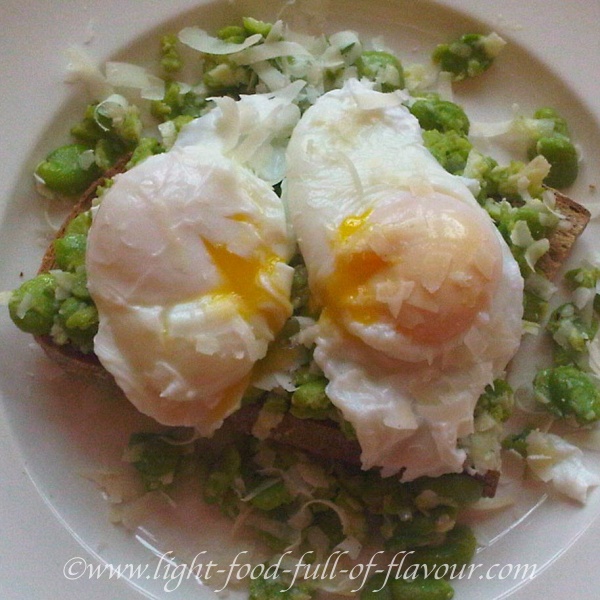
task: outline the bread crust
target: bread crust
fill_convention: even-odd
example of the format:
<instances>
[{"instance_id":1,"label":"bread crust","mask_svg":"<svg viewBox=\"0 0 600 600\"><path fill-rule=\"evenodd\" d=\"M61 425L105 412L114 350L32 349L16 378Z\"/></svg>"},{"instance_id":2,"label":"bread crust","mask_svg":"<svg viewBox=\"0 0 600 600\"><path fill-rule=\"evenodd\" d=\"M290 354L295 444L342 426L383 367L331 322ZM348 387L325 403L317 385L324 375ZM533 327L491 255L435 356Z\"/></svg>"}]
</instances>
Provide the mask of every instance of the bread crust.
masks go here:
<instances>
[{"instance_id":1,"label":"bread crust","mask_svg":"<svg viewBox=\"0 0 600 600\"><path fill-rule=\"evenodd\" d=\"M558 226L549 237L550 246L549 250L540 260L537 266L545 275L548 279L553 280L567 260L578 237L583 233L591 218L590 212L583 206L554 189L556 200L556 207L564 218Z\"/></svg>"},{"instance_id":2,"label":"bread crust","mask_svg":"<svg viewBox=\"0 0 600 600\"><path fill-rule=\"evenodd\" d=\"M297 418L288 413L276 427L271 430L268 439L303 450L323 459L359 466L361 450L358 441L346 438L342 432L332 421ZM590 214L587 209L559 192L555 192L557 208L565 218L550 237L550 251L540 260L539 267L550 280L555 277L567 259L576 240L582 234L590 219ZM69 373L78 376L92 376L106 380L113 378L102 366L95 354L84 354L68 345L60 346L55 344L49 336L37 336L36 340L49 357ZM108 179L124 170L130 157L125 157L99 180L89 187L71 211L56 237L63 235L70 221L80 214L90 209L98 188ZM243 407L227 418L227 426L239 433L251 433L261 407L255 404ZM493 470L483 474L474 476L484 484L483 495L490 497L494 495L500 473ZM38 272L42 273L56 268L54 246L51 242L44 256Z\"/></svg>"}]
</instances>

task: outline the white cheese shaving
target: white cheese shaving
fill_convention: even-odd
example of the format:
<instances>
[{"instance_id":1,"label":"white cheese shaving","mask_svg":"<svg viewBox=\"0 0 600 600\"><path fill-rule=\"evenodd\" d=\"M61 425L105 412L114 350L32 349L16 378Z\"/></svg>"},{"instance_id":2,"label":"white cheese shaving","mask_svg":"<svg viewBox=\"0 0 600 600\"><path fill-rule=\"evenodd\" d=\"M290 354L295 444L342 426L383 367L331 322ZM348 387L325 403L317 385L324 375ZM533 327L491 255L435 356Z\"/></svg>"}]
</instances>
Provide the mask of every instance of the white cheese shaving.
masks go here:
<instances>
[{"instance_id":1,"label":"white cheese shaving","mask_svg":"<svg viewBox=\"0 0 600 600\"><path fill-rule=\"evenodd\" d=\"M143 90L153 90L153 95L158 96L154 99L161 100L164 95L164 81L158 77L150 73L144 68L135 64L120 62L107 62L105 68L107 81L112 85L116 87L120 87L133 88ZM189 91L189 85L185 85L186 91ZM144 97L149 96L147 91Z\"/></svg>"},{"instance_id":2,"label":"white cheese shaving","mask_svg":"<svg viewBox=\"0 0 600 600\"><path fill-rule=\"evenodd\" d=\"M8 306L10 300L12 296L13 291L0 291L0 306Z\"/></svg>"},{"instance_id":3,"label":"white cheese shaving","mask_svg":"<svg viewBox=\"0 0 600 600\"><path fill-rule=\"evenodd\" d=\"M536 430L531 432L526 438L527 450L526 462L531 471L542 481L549 483L558 491L582 503L586 502L589 488L600 485L600 476L588 470L582 462L583 453L580 449L554 434L541 432Z\"/></svg>"},{"instance_id":4,"label":"white cheese shaving","mask_svg":"<svg viewBox=\"0 0 600 600\"><path fill-rule=\"evenodd\" d=\"M69 83L81 82L85 84L91 97L96 99L108 97L114 91L113 87L85 52L80 48L73 46L67 49L68 64L67 65L65 81Z\"/></svg>"},{"instance_id":5,"label":"white cheese shaving","mask_svg":"<svg viewBox=\"0 0 600 600\"><path fill-rule=\"evenodd\" d=\"M309 51L303 46L295 42L285 41L279 41L277 42L267 43L251 48L239 51L232 56L232 60L239 65L250 65L255 63L282 57L288 57L311 56Z\"/></svg>"},{"instance_id":6,"label":"white cheese shaving","mask_svg":"<svg viewBox=\"0 0 600 600\"><path fill-rule=\"evenodd\" d=\"M187 27L179 32L179 39L183 44L203 53L215 55L229 55L238 53L256 44L263 39L262 34L255 34L246 38L243 43L233 43L225 41L210 35L205 31L197 27Z\"/></svg>"}]
</instances>

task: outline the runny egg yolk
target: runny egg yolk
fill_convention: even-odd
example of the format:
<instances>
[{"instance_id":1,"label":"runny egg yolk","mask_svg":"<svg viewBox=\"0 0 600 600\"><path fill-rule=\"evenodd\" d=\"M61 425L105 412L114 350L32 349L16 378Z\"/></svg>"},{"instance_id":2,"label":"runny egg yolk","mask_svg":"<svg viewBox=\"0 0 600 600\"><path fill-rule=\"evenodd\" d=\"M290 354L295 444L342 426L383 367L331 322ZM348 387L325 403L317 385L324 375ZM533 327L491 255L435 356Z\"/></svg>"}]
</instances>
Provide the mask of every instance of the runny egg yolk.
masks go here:
<instances>
[{"instance_id":1,"label":"runny egg yolk","mask_svg":"<svg viewBox=\"0 0 600 600\"><path fill-rule=\"evenodd\" d=\"M204 239L205 247L218 271L221 279L220 285L213 290L212 295L215 300L222 296L233 297L239 305L241 314L248 322L257 315L263 316L272 331L277 331L291 313L291 303L282 290L278 296L277 290L266 286L270 280L275 285L274 275L277 264L283 260L271 252L265 250L254 253L251 257L246 258L232 252L223 244L214 244Z\"/></svg>"},{"instance_id":2,"label":"runny egg yolk","mask_svg":"<svg viewBox=\"0 0 600 600\"><path fill-rule=\"evenodd\" d=\"M338 227L333 242L335 269L322 286L319 298L324 309L333 319L347 324L348 320L366 325L374 323L391 323L394 329L416 343L439 344L467 330L479 314L487 310L501 270L502 260L500 245L487 216L481 211L446 195L437 194L432 197L405 197L383 210L376 209L346 218Z\"/></svg>"}]
</instances>

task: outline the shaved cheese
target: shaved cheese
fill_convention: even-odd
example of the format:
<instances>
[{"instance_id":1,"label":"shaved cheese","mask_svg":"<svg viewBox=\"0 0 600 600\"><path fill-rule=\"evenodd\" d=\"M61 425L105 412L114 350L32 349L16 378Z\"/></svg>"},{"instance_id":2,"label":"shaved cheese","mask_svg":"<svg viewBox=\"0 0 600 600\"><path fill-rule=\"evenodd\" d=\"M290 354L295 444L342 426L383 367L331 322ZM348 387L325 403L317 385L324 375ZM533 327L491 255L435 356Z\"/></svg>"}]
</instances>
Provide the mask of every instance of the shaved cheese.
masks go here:
<instances>
[{"instance_id":1,"label":"shaved cheese","mask_svg":"<svg viewBox=\"0 0 600 600\"><path fill-rule=\"evenodd\" d=\"M22 319L24 318L27 312L33 305L33 295L29 292L25 292L16 310L16 314L17 318Z\"/></svg>"},{"instance_id":2,"label":"shaved cheese","mask_svg":"<svg viewBox=\"0 0 600 600\"><path fill-rule=\"evenodd\" d=\"M408 95L400 91L388 94L373 94L369 86L366 86L364 82L359 83L355 80L348 83L347 86L353 99L356 103L359 109L364 110L376 110L398 106L404 101L408 99Z\"/></svg>"},{"instance_id":3,"label":"shaved cheese","mask_svg":"<svg viewBox=\"0 0 600 600\"><path fill-rule=\"evenodd\" d=\"M262 34L255 34L247 38L241 43L233 43L224 41L210 35L205 31L197 27L187 27L179 32L179 40L184 44L200 52L213 55L229 55L237 53L255 45L263 39Z\"/></svg>"},{"instance_id":4,"label":"shaved cheese","mask_svg":"<svg viewBox=\"0 0 600 600\"><path fill-rule=\"evenodd\" d=\"M273 59L288 56L292 57L303 56L311 56L310 52L303 46L295 42L285 41L277 41L279 42L267 43L236 53L232 58L235 63L242 66Z\"/></svg>"},{"instance_id":5,"label":"shaved cheese","mask_svg":"<svg viewBox=\"0 0 600 600\"><path fill-rule=\"evenodd\" d=\"M107 117L115 124L122 123L125 116L126 110L129 105L128 101L122 95L116 94L112 94L95 107L94 114L96 122L104 131L108 131L109 127L103 123L99 116Z\"/></svg>"},{"instance_id":6,"label":"shaved cheese","mask_svg":"<svg viewBox=\"0 0 600 600\"><path fill-rule=\"evenodd\" d=\"M113 91L113 86L108 82L106 78L83 50L77 47L70 47L67 51L67 56L69 60L67 67L67 75L65 80L69 83L81 82L85 84L91 97L96 99L108 97Z\"/></svg>"},{"instance_id":7,"label":"shaved cheese","mask_svg":"<svg viewBox=\"0 0 600 600\"><path fill-rule=\"evenodd\" d=\"M284 74L267 61L255 63L253 69L260 79L267 87L269 91L273 91L278 90L290 84L290 77Z\"/></svg>"},{"instance_id":8,"label":"shaved cheese","mask_svg":"<svg viewBox=\"0 0 600 600\"><path fill-rule=\"evenodd\" d=\"M525 249L524 257L531 270L534 271L536 262L549 250L550 244L547 238L535 240L532 235L527 222L519 219L516 223L510 235L512 243L516 246Z\"/></svg>"},{"instance_id":9,"label":"shaved cheese","mask_svg":"<svg viewBox=\"0 0 600 600\"><path fill-rule=\"evenodd\" d=\"M533 431L526 437L527 449L527 464L533 473L542 481L551 483L556 490L582 503L586 502L588 492L590 488L600 485L600 476L588 470L584 465L582 459L583 453L580 449L554 434Z\"/></svg>"},{"instance_id":10,"label":"shaved cheese","mask_svg":"<svg viewBox=\"0 0 600 600\"><path fill-rule=\"evenodd\" d=\"M329 42L332 47L339 49L343 54L346 64L353 64L363 51L363 46L356 32L352 31L341 31L329 36Z\"/></svg>"},{"instance_id":11,"label":"shaved cheese","mask_svg":"<svg viewBox=\"0 0 600 600\"><path fill-rule=\"evenodd\" d=\"M482 38L481 42L485 50L485 53L490 57L497 57L506 45L506 41L495 32L493 32Z\"/></svg>"},{"instance_id":12,"label":"shaved cheese","mask_svg":"<svg viewBox=\"0 0 600 600\"><path fill-rule=\"evenodd\" d=\"M549 251L550 247L550 243L547 238L543 238L536 241L527 248L524 255L526 261L528 265L532 271L535 269L535 265L541 257Z\"/></svg>"},{"instance_id":13,"label":"shaved cheese","mask_svg":"<svg viewBox=\"0 0 600 600\"><path fill-rule=\"evenodd\" d=\"M9 303L12 296L13 291L0 291L0 306L8 306Z\"/></svg>"},{"instance_id":14,"label":"shaved cheese","mask_svg":"<svg viewBox=\"0 0 600 600\"><path fill-rule=\"evenodd\" d=\"M153 75L142 67L130 63L118 62L107 62L105 69L107 81L112 85L118 87L135 88L143 91L143 98L161 100L164 95L164 81L158 77ZM187 84L182 92L189 91L190 87Z\"/></svg>"},{"instance_id":15,"label":"shaved cheese","mask_svg":"<svg viewBox=\"0 0 600 600\"><path fill-rule=\"evenodd\" d=\"M78 162L80 167L84 170L89 169L95 162L95 153L93 149L88 149L80 154L78 158Z\"/></svg>"}]
</instances>

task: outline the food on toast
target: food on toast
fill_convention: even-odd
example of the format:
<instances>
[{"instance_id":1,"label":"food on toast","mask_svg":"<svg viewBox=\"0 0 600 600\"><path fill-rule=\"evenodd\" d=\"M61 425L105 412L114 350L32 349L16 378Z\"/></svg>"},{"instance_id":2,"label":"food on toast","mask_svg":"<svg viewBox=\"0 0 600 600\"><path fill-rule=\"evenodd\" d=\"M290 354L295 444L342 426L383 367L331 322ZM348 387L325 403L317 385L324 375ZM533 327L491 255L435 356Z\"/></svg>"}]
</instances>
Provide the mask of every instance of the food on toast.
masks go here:
<instances>
[{"instance_id":1,"label":"food on toast","mask_svg":"<svg viewBox=\"0 0 600 600\"><path fill-rule=\"evenodd\" d=\"M29 290L14 292L10 308L16 324L33 333L46 353L71 373L113 378L126 392L139 386L140 361L126 364L122 333L108 332L103 283L114 284L94 271L89 289L86 266L110 263L108 252L88 262L90 209L103 214L103 227L118 223L136 229L135 203L166 215L167 204L153 203L152 193L178 189L161 169L172 159L189 161L190 171L253 170L252 190L266 187L275 213L274 187L288 205L302 254L266 250L256 215L247 210L231 210L227 217L241 231L253 230L266 270L243 253L239 237L216 241L204 232L201 243L212 260L203 267L218 272L225 282L208 292L213 307L230 295L242 321L257 317L251 302L264 303L266 295L254 284L277 271L291 295L290 318L263 319L269 331L260 341L275 338L253 355L255 364L227 387L229 397L202 412L203 424L187 420L186 408L172 412L164 398L173 392L194 397L176 364L162 359L153 379L167 381L147 412L166 425L196 426L202 433L233 440L220 455L218 439L203 467L205 498L231 516L258 514L254 527L277 547L318 529L324 549L363 539L366 512L374 519L389 551L443 545L454 535L471 556L475 548L473 535L455 526L459 508L496 492L504 427L515 405L511 388L501 377L520 340L524 284L524 318L530 331L541 331L548 319L548 281L556 278L591 217L584 207L542 183L567 184L577 172L567 128L555 111L543 110L534 121L541 124L532 139L531 162L502 165L478 152L469 138L469 120L462 108L434 91L424 89L391 53L365 49L354 32L342 32L301 51L296 41L277 45L286 28L246 19L241 27L224 28L216 39L193 27L162 40L163 67L167 73L164 99L152 102L152 113L162 119L162 142L141 142L136 112L122 96L114 95L91 107L75 135L93 141L92 148L70 148L84 164L89 150L105 171L83 194L42 259L43 315L28 329L28 313L37 306ZM452 345L442 358L427 354L416 361L399 352L388 352L371 333L381 322L372 306L378 302L403 319L396 329L417 340L408 350L434 347L440 336L466 338L456 322L471 326L497 300L491 289L513 294L496 307L497 321L467 337L472 356L510 310L510 348L493 369L473 364L466 378L483 373L475 394L441 416L429 413L432 426L417 458L398 451L404 440L377 436L377 423L363 422L344 403L363 386L361 378L340 394L336 364L369 374L372 357L383 358L376 387L385 399L398 354L406 380L415 364L446 363L466 350ZM385 192L391 190L411 198L396 210L410 223L432 193L443 208L422 217L424 237L431 237L440 212L456 233L463 228L476 233L454 252L465 265L423 282L420 309L401 312L412 288L400 299L387 269L402 270L383 246L402 233L403 220L386 216ZM140 434L131 438L131 458L149 491L171 485L185 445L168 431L162 435ZM585 352L595 332L574 310L552 314L553 341L562 360L571 360L570 377L589 395ZM473 35L437 50L437 61L455 65L454 81L486 71L503 43L498 36ZM205 94L196 94L170 76L182 65L176 49L180 42L202 54ZM434 367L393 397L415 394L439 405L437 391L427 396L427 385L436 375ZM568 387L563 370L538 380L538 397L558 413L549 381ZM125 252L132 239L141 265L144 230L105 246ZM395 434L414 417L409 410L380 419ZM192 315L206 316L190 300L175 325L195 331ZM332 56L340 60L335 76L329 71L315 88L314 69ZM194 349L211 357L220 353L208 328ZM309 525L289 530L288 519L318 504ZM426 253L413 253L419 277L438 268ZM98 307L104 323L102 364L91 346L98 326ZM317 238L319 228L336 232L330 245L342 250L331 256ZM503 443L527 458L527 431ZM118 161L107 150L106 129L119 129ZM573 275L574 286L595 288L594 269ZM278 48L308 62L309 70L298 75ZM452 311L455 281L473 305L465 312L461 295ZM333 101L344 108L333 122L327 122L332 112L317 108ZM587 400L578 395L561 414L575 414ZM148 220L151 232L168 232L170 225ZM555 149L564 148L570 163L563 170ZM281 159L290 135L293 140L284 173ZM275 101L286 117L261 110ZM442 265L448 256L431 243L430 249ZM462 410L464 421L449 432L446 427ZM146 156L145 169L126 170ZM254 106L253 119L241 114L245 106ZM54 154L38 175L51 172ZM447 295L431 309L439 288ZM395 136L379 125L399 125ZM465 63L450 55L460 46ZM126 220L107 211L116 204ZM98 246L98 236L92 236L92 253ZM315 499L302 495L312 486ZM368 286L380 275L372 295ZM253 283L240 285L249 272ZM328 342L337 336L334 354ZM272 527L278 515L284 527ZM468 206L456 211L455 200ZM584 499L589 483L577 498Z\"/></svg>"}]
</instances>

